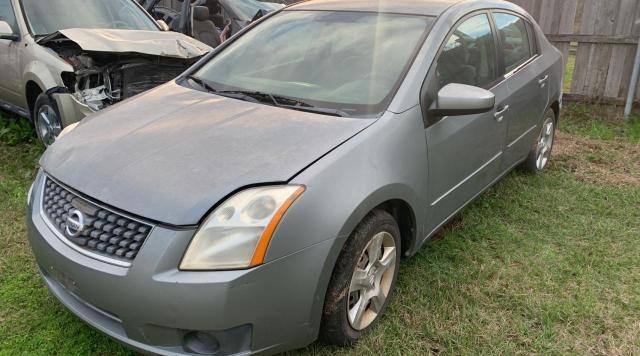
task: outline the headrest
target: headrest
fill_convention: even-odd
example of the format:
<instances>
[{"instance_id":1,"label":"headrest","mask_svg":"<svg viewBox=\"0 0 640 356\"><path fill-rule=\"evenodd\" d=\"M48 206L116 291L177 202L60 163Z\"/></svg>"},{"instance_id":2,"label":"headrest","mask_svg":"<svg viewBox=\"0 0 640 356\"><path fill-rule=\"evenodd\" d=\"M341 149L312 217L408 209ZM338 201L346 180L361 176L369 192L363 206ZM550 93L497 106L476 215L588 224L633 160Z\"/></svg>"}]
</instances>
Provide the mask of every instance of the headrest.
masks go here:
<instances>
[{"instance_id":1,"label":"headrest","mask_svg":"<svg viewBox=\"0 0 640 356\"><path fill-rule=\"evenodd\" d=\"M209 8L205 6L194 6L193 9L193 16L194 20L199 21L205 21L209 20Z\"/></svg>"}]
</instances>

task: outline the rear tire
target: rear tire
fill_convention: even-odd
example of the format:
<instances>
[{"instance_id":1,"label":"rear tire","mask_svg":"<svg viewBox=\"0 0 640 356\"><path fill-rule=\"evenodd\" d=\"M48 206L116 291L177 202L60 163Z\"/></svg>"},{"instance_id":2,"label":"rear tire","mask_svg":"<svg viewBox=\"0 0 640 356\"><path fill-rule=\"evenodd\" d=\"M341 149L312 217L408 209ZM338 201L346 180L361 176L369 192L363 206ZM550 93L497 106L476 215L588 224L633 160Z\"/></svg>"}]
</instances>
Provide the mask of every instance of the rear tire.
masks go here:
<instances>
[{"instance_id":1,"label":"rear tire","mask_svg":"<svg viewBox=\"0 0 640 356\"><path fill-rule=\"evenodd\" d=\"M60 114L56 104L49 96L43 93L37 97L32 114L33 116L33 121L39 140L43 143L45 147L48 147L54 143L57 137L61 132L63 128Z\"/></svg>"},{"instance_id":2,"label":"rear tire","mask_svg":"<svg viewBox=\"0 0 640 356\"><path fill-rule=\"evenodd\" d=\"M384 313L394 289L399 268L401 244L399 227L394 218L384 210L374 210L362 221L346 242L336 264L326 295L321 326L320 339L325 343L342 346L352 345L375 325Z\"/></svg>"},{"instance_id":3,"label":"rear tire","mask_svg":"<svg viewBox=\"0 0 640 356\"><path fill-rule=\"evenodd\" d=\"M549 108L545 113L541 130L535 141L529 154L524 162L523 161L522 168L528 173L537 175L542 173L548 165L550 160L555 140L556 127L557 122L556 115L553 109Z\"/></svg>"}]
</instances>

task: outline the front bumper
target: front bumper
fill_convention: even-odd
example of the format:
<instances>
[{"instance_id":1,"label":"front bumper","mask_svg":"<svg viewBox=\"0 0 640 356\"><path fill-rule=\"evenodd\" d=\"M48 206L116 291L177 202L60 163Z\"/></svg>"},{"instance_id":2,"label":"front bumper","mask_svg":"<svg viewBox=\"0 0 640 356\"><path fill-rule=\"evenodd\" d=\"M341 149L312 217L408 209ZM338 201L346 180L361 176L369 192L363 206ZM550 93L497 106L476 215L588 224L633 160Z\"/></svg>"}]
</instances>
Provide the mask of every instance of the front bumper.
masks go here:
<instances>
[{"instance_id":1,"label":"front bumper","mask_svg":"<svg viewBox=\"0 0 640 356\"><path fill-rule=\"evenodd\" d=\"M177 267L195 231L179 231L156 226L130 267L122 267L96 260L69 247L49 227L40 213L41 185L36 181L28 216L28 237L44 280L51 291L67 308L89 324L115 339L140 351L156 354L191 354L194 350L185 344L187 337L195 332L206 332L219 342L219 354L273 353L305 346L317 337L321 307L324 299L322 267L331 252L333 241L329 240L291 255L252 269L238 271L196 272L179 271Z\"/></svg>"},{"instance_id":2,"label":"front bumper","mask_svg":"<svg viewBox=\"0 0 640 356\"><path fill-rule=\"evenodd\" d=\"M56 103L60 114L63 126L64 127L80 121L85 117L95 112L86 105L78 101L72 94L66 93L54 93L52 96Z\"/></svg>"}]
</instances>

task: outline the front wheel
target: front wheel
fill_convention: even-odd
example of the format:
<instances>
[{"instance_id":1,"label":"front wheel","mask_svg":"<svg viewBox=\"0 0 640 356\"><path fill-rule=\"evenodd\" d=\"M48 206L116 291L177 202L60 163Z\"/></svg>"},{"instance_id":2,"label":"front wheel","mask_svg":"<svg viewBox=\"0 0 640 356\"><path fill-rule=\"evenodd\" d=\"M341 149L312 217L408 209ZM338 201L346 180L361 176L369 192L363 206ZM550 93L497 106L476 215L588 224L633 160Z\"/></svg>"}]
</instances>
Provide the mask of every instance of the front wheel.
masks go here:
<instances>
[{"instance_id":1,"label":"front wheel","mask_svg":"<svg viewBox=\"0 0 640 356\"><path fill-rule=\"evenodd\" d=\"M394 218L388 212L377 210L369 214L359 225L346 242L336 264L326 296L321 329L321 340L329 344L344 346L353 344L378 321L383 314L395 285L399 268L401 244L399 228Z\"/></svg>"},{"instance_id":2,"label":"front wheel","mask_svg":"<svg viewBox=\"0 0 640 356\"><path fill-rule=\"evenodd\" d=\"M523 168L528 172L535 174L541 174L547 166L550 160L555 138L556 124L557 122L555 112L549 108L545 114L543 124L540 133L531 150L527 158L523 164Z\"/></svg>"},{"instance_id":3,"label":"front wheel","mask_svg":"<svg viewBox=\"0 0 640 356\"><path fill-rule=\"evenodd\" d=\"M47 147L53 144L62 130L62 121L56 103L47 95L43 93L38 96L34 106L33 116L34 115L33 120L38 137L43 144Z\"/></svg>"}]
</instances>

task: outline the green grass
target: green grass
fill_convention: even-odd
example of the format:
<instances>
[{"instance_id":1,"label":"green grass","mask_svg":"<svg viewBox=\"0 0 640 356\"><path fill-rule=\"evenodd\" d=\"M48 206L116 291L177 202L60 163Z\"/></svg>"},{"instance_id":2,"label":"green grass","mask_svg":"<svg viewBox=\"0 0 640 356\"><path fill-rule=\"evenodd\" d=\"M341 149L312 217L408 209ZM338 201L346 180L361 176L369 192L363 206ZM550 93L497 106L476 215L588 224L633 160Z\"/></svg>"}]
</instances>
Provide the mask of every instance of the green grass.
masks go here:
<instances>
[{"instance_id":1,"label":"green grass","mask_svg":"<svg viewBox=\"0 0 640 356\"><path fill-rule=\"evenodd\" d=\"M546 174L534 177L515 172L486 193L462 213L460 218L446 229L440 240L429 243L413 258L402 265L396 294L386 315L376 329L353 348L341 349L315 344L291 354L322 355L417 354L640 354L640 185L618 184L614 178L586 180L576 174L575 164L583 162L559 148L559 154ZM125 355L131 352L92 329L63 308L50 294L39 279L25 236L24 215L26 195L41 148L33 143L19 142L12 146L0 140L0 306L0 354ZM590 153L598 163L614 148L620 155L637 149L637 125L621 126L609 121L596 128L588 109L572 108L562 127L565 136L602 149Z\"/></svg>"},{"instance_id":2,"label":"green grass","mask_svg":"<svg viewBox=\"0 0 640 356\"><path fill-rule=\"evenodd\" d=\"M16 145L20 143L28 143L36 141L35 133L32 125L28 120L16 118L0 110L0 141L10 146Z\"/></svg>"},{"instance_id":3,"label":"green grass","mask_svg":"<svg viewBox=\"0 0 640 356\"><path fill-rule=\"evenodd\" d=\"M570 54L567 60L567 62L564 75L564 87L563 89L565 93L570 93L571 91L572 82L575 70L576 62L576 55L574 54Z\"/></svg>"},{"instance_id":4,"label":"green grass","mask_svg":"<svg viewBox=\"0 0 640 356\"><path fill-rule=\"evenodd\" d=\"M621 138L632 143L640 143L640 115L637 111L632 115L628 121L623 121L620 117L619 109L613 109L609 106L590 105L586 105L575 103L567 103L563 109L564 120L562 123L564 131L576 135L582 136L593 139L610 141Z\"/></svg>"}]
</instances>

